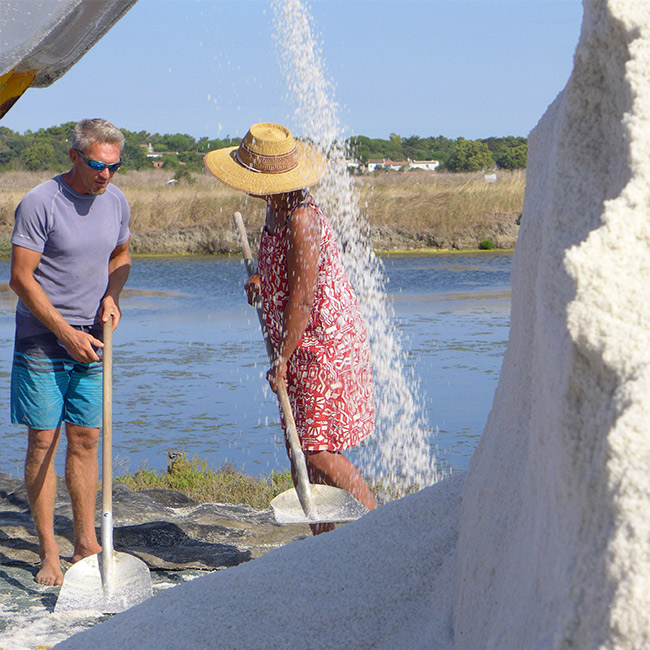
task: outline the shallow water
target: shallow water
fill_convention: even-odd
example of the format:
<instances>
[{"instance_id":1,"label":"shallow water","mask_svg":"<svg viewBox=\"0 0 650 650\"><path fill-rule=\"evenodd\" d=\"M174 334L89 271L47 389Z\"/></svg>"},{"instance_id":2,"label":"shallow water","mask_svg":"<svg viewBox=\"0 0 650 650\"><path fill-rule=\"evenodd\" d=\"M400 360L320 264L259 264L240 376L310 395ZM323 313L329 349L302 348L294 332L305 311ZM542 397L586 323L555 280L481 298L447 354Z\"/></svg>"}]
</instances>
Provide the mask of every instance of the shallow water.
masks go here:
<instances>
[{"instance_id":1,"label":"shallow water","mask_svg":"<svg viewBox=\"0 0 650 650\"><path fill-rule=\"evenodd\" d=\"M114 338L114 371L113 442L116 474L135 470L144 465L156 469L165 469L169 450L181 450L206 460L214 468L228 461L252 475L288 467L275 399L264 379L267 363L256 314L243 298L244 267L238 258L225 258L170 258L136 259L122 299L123 320ZM399 331L402 335L407 368L415 379L433 449L442 471L466 469L491 406L509 330L510 295L509 291L510 253L482 253L384 257L384 269ZM14 296L8 288L9 261L0 261L0 427L3 442L0 454L0 471L22 476L25 437L24 427L9 423L9 380L13 339ZM63 453L57 455L57 472L63 470Z\"/></svg>"}]
</instances>

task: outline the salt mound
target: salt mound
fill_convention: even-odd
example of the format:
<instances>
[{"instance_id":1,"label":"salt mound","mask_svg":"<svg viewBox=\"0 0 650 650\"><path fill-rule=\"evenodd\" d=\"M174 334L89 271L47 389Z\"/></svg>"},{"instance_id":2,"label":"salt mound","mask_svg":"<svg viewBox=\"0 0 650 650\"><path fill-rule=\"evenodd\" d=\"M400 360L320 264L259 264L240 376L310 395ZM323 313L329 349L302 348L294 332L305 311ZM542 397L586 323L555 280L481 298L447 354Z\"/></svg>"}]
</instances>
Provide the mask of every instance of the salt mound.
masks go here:
<instances>
[{"instance_id":1,"label":"salt mound","mask_svg":"<svg viewBox=\"0 0 650 650\"><path fill-rule=\"evenodd\" d=\"M453 477L397 502L390 503L338 531L286 546L250 563L178 586L61 644L59 648L280 648L311 647L441 649L650 648L650 469L650 295L650 156L650 3L634 0L585 1L584 22L572 77L530 136L528 177L522 226L513 265L511 334L492 411L464 482L458 544L456 538L462 477Z\"/></svg>"},{"instance_id":2,"label":"salt mound","mask_svg":"<svg viewBox=\"0 0 650 650\"><path fill-rule=\"evenodd\" d=\"M583 26L571 80L530 135L528 176L523 221L512 270L512 321L510 339L491 415L469 469L463 497L454 618L456 648L650 647L650 518L647 507L650 496L650 293L650 157L650 3L633 0L610 0L606 2L584 2Z\"/></svg>"},{"instance_id":3,"label":"salt mound","mask_svg":"<svg viewBox=\"0 0 650 650\"><path fill-rule=\"evenodd\" d=\"M463 475L456 476L397 502L388 503L353 523L329 533L281 547L251 562L206 576L166 591L121 614L56 646L61 649L98 650L121 648L155 649L176 648L234 648L245 649L346 648L363 649L428 648L433 637L439 650L452 649L451 606L449 595L453 590L454 558Z\"/></svg>"}]
</instances>

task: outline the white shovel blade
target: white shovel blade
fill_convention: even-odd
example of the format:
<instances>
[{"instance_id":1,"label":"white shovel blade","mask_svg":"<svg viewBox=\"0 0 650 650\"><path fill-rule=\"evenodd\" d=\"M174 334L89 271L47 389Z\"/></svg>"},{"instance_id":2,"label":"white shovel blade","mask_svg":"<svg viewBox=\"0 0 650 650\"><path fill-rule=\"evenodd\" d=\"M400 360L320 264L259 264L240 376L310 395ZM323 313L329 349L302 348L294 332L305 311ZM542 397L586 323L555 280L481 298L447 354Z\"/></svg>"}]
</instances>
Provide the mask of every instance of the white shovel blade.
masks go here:
<instances>
[{"instance_id":1,"label":"white shovel blade","mask_svg":"<svg viewBox=\"0 0 650 650\"><path fill-rule=\"evenodd\" d=\"M280 524L307 523L341 523L355 520L369 511L348 492L342 489L318 484L310 484L310 491L316 514L314 518L308 518L301 505L295 488L286 491L275 497L271 502L276 522Z\"/></svg>"},{"instance_id":2,"label":"white shovel blade","mask_svg":"<svg viewBox=\"0 0 650 650\"><path fill-rule=\"evenodd\" d=\"M149 569L146 564L136 557L125 553L113 552L113 561L110 575L103 577L101 569L101 553L87 557L75 564L67 570L54 611L58 612L74 610L93 610L108 614L118 613L140 603L153 595Z\"/></svg>"}]
</instances>

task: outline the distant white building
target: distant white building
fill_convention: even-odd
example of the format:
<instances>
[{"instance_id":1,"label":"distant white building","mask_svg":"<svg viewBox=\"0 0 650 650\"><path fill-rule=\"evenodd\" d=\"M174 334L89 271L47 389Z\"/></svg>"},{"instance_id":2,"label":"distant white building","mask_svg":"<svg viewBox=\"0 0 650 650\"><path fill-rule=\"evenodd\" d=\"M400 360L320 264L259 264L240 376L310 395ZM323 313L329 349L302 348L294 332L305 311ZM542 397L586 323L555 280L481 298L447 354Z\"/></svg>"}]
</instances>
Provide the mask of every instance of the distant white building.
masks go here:
<instances>
[{"instance_id":1,"label":"distant white building","mask_svg":"<svg viewBox=\"0 0 650 650\"><path fill-rule=\"evenodd\" d=\"M368 172L374 172L377 168L378 167L383 167L384 161L384 159L369 159L366 166Z\"/></svg>"},{"instance_id":2,"label":"distant white building","mask_svg":"<svg viewBox=\"0 0 650 650\"><path fill-rule=\"evenodd\" d=\"M421 169L425 170L432 171L438 168L440 163L436 160L429 160L427 161L410 161L410 169Z\"/></svg>"},{"instance_id":3,"label":"distant white building","mask_svg":"<svg viewBox=\"0 0 650 650\"><path fill-rule=\"evenodd\" d=\"M395 171L399 171L404 168L408 168L409 164L410 164L408 160L404 161L393 161L389 159L369 159L367 163L367 172L373 172L379 169L383 169Z\"/></svg>"},{"instance_id":4,"label":"distant white building","mask_svg":"<svg viewBox=\"0 0 650 650\"><path fill-rule=\"evenodd\" d=\"M398 171L415 169L419 169L431 171L435 170L439 165L439 161L434 160L426 161L415 161L411 160L397 161L393 161L389 159L369 159L366 166L368 172L373 172L378 169L382 169L394 171Z\"/></svg>"},{"instance_id":5,"label":"distant white building","mask_svg":"<svg viewBox=\"0 0 650 650\"><path fill-rule=\"evenodd\" d=\"M146 157L151 159L152 158L161 158L165 155L174 155L178 156L179 152L178 151L174 151L156 152L153 147L151 143L147 145L140 145L141 147L146 149Z\"/></svg>"}]
</instances>

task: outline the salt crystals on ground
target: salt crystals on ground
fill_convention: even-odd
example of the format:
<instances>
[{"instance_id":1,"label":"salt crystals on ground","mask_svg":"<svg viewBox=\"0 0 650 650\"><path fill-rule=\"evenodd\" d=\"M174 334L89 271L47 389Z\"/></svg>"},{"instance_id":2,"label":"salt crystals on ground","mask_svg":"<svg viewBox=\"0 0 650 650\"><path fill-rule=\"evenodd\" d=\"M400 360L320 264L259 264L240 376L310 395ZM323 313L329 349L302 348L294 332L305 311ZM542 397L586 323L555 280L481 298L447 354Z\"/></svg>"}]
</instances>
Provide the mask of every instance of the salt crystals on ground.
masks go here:
<instances>
[{"instance_id":1,"label":"salt crystals on ground","mask_svg":"<svg viewBox=\"0 0 650 650\"><path fill-rule=\"evenodd\" d=\"M540 648L573 647L650 648L650 528L647 504L650 499L650 294L650 157L650 3L633 0L585 1L584 22L571 79L532 134L523 223L513 265L511 335L492 412L466 478L453 477L398 502L391 503L328 535L291 544L254 561L177 587L63 643L60 648L296 648Z\"/></svg>"}]
</instances>

